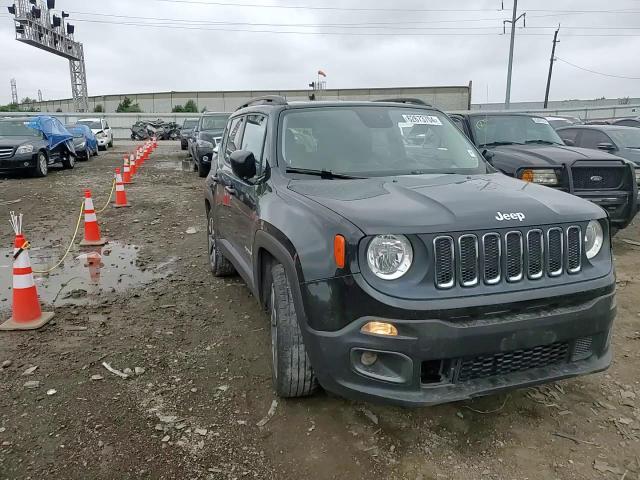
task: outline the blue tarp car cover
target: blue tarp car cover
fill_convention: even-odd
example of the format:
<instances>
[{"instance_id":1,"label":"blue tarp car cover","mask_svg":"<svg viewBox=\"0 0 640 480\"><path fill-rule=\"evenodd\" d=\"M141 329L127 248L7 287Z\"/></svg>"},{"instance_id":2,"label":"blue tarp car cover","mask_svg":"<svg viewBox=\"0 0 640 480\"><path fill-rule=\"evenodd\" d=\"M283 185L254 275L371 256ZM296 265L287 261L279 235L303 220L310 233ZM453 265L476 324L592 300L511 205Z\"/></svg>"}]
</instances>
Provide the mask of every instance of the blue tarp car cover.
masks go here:
<instances>
[{"instance_id":1,"label":"blue tarp car cover","mask_svg":"<svg viewBox=\"0 0 640 480\"><path fill-rule=\"evenodd\" d=\"M92 150L97 150L98 146L96 137L88 126L79 124L77 124L74 126L69 128L69 131L73 134L83 134L87 143L87 146Z\"/></svg>"},{"instance_id":2,"label":"blue tarp car cover","mask_svg":"<svg viewBox=\"0 0 640 480\"><path fill-rule=\"evenodd\" d=\"M49 142L49 148L52 150L62 144L66 146L69 151L75 154L75 150L73 146L73 136L57 118L49 116L37 116L32 118L27 122L26 126L39 131L43 133L45 137Z\"/></svg>"}]
</instances>

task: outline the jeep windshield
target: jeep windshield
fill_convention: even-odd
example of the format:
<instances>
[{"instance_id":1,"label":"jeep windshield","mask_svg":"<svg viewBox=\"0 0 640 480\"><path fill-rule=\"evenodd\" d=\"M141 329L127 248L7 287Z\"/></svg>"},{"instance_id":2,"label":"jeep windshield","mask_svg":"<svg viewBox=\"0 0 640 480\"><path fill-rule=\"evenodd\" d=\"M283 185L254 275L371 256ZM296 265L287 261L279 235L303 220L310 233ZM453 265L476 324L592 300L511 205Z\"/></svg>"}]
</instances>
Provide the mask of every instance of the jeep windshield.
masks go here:
<instances>
[{"instance_id":1,"label":"jeep windshield","mask_svg":"<svg viewBox=\"0 0 640 480\"><path fill-rule=\"evenodd\" d=\"M219 115L217 116L205 116L202 118L200 130L224 130L226 126L229 115Z\"/></svg>"},{"instance_id":2,"label":"jeep windshield","mask_svg":"<svg viewBox=\"0 0 640 480\"><path fill-rule=\"evenodd\" d=\"M477 147L487 147L518 144L532 144L565 145L561 139L546 119L540 117L521 115L480 115L472 116L470 121Z\"/></svg>"},{"instance_id":3,"label":"jeep windshield","mask_svg":"<svg viewBox=\"0 0 640 480\"><path fill-rule=\"evenodd\" d=\"M0 123L0 136L7 137L42 137L42 133L34 129L30 128L25 125L25 121L17 120L2 120Z\"/></svg>"},{"instance_id":4,"label":"jeep windshield","mask_svg":"<svg viewBox=\"0 0 640 480\"><path fill-rule=\"evenodd\" d=\"M491 171L474 147L443 113L429 109L377 106L343 106L294 109L285 112L280 134L281 141L280 150L281 165L291 173L328 172L317 177L327 179L336 178L432 174L479 174Z\"/></svg>"},{"instance_id":5,"label":"jeep windshield","mask_svg":"<svg viewBox=\"0 0 640 480\"><path fill-rule=\"evenodd\" d=\"M188 119L184 121L182 128L185 129L192 129L198 124L198 120L196 119L192 120Z\"/></svg>"}]
</instances>

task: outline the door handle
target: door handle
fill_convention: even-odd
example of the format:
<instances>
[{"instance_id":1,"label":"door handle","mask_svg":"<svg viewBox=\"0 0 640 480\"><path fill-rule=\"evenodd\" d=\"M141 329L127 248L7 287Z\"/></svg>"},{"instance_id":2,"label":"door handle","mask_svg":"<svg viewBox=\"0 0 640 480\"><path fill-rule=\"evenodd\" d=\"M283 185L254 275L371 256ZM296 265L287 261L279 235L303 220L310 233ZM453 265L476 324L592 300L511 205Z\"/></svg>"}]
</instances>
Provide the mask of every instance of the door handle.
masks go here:
<instances>
[{"instance_id":1,"label":"door handle","mask_svg":"<svg viewBox=\"0 0 640 480\"><path fill-rule=\"evenodd\" d=\"M230 186L225 186L225 191L230 195L236 196L236 189Z\"/></svg>"}]
</instances>

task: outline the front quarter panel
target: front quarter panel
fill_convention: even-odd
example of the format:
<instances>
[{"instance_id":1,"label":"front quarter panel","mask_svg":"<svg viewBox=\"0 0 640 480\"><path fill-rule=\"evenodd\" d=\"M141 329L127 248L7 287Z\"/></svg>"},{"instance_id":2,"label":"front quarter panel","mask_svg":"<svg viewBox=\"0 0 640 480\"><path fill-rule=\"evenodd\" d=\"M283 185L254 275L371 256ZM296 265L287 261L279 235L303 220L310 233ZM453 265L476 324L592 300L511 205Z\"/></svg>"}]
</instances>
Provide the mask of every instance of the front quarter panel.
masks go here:
<instances>
[{"instance_id":1,"label":"front quarter panel","mask_svg":"<svg viewBox=\"0 0 640 480\"><path fill-rule=\"evenodd\" d=\"M360 240L364 235L358 228L340 216L317 203L293 192L279 191L263 197L261 204L261 222L260 229L285 238L290 242L290 253L295 261L299 282L308 282L358 272L357 247ZM337 268L334 256L334 239L337 234L345 237L347 248L346 255L347 261L344 269Z\"/></svg>"}]
</instances>

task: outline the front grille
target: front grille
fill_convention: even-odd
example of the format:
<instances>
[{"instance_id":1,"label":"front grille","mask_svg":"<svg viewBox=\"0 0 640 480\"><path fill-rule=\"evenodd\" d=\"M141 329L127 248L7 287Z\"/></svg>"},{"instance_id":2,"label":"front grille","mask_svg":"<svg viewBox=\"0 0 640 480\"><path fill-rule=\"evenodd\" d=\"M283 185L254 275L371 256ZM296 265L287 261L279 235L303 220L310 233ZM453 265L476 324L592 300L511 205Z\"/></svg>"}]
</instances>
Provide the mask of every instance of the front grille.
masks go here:
<instances>
[{"instance_id":1,"label":"front grille","mask_svg":"<svg viewBox=\"0 0 640 480\"><path fill-rule=\"evenodd\" d=\"M537 280L545 276L555 277L567 273L574 274L580 272L582 267L582 229L578 226L570 226L565 229L558 227L552 227L548 229L515 230L504 233L492 232L479 236L472 234L462 234L456 238L452 236L437 236L433 242L434 250L435 284L438 289L451 289L458 283L463 287L474 287L483 282L488 285L500 284L504 279L511 283L521 282L525 277L531 280Z\"/></svg>"},{"instance_id":2,"label":"front grille","mask_svg":"<svg viewBox=\"0 0 640 480\"><path fill-rule=\"evenodd\" d=\"M540 346L528 349L521 349L509 352L490 355L483 355L461 360L457 378L457 382L463 382L532 369L566 362L569 349L569 343L558 342L553 344Z\"/></svg>"},{"instance_id":3,"label":"front grille","mask_svg":"<svg viewBox=\"0 0 640 480\"><path fill-rule=\"evenodd\" d=\"M614 190L621 189L624 182L625 172L628 170L623 166L601 167L572 167L573 183L575 190Z\"/></svg>"},{"instance_id":4,"label":"front grille","mask_svg":"<svg viewBox=\"0 0 640 480\"><path fill-rule=\"evenodd\" d=\"M0 147L0 159L9 158L13 156L14 147Z\"/></svg>"}]
</instances>

